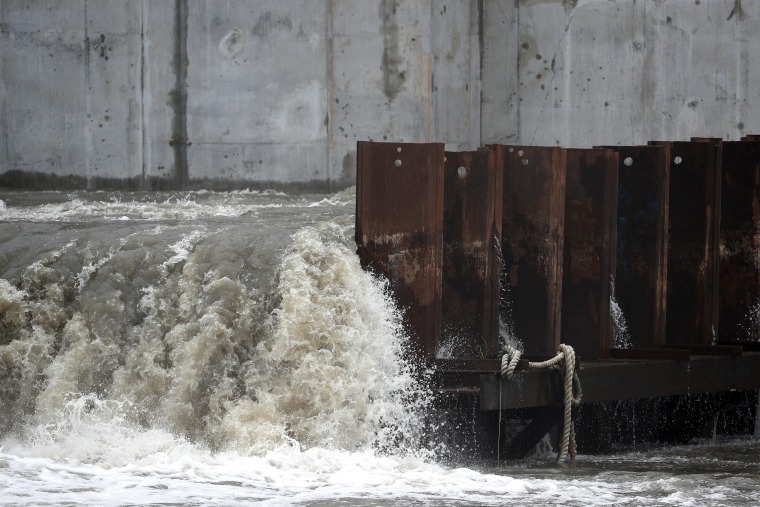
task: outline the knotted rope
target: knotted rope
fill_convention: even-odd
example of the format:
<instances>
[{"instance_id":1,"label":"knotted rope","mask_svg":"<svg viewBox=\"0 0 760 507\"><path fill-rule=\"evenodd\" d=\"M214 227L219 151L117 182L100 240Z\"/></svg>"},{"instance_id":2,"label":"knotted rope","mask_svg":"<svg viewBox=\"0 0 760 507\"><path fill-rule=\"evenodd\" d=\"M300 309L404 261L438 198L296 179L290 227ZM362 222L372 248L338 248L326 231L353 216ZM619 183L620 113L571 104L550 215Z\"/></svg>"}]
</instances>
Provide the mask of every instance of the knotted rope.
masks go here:
<instances>
[{"instance_id":1,"label":"knotted rope","mask_svg":"<svg viewBox=\"0 0 760 507\"><path fill-rule=\"evenodd\" d=\"M528 369L540 369L557 367L563 377L564 389L564 405L563 432L557 459L558 462L564 461L569 453L571 461L577 456L574 425L572 419L572 407L580 404L582 397L582 389L575 368L575 354L573 349L570 345L561 344L557 355L550 359L542 362L528 362ZM514 372L522 354L522 352L505 343L502 347L501 366L501 377L503 381L512 382L514 378Z\"/></svg>"}]
</instances>

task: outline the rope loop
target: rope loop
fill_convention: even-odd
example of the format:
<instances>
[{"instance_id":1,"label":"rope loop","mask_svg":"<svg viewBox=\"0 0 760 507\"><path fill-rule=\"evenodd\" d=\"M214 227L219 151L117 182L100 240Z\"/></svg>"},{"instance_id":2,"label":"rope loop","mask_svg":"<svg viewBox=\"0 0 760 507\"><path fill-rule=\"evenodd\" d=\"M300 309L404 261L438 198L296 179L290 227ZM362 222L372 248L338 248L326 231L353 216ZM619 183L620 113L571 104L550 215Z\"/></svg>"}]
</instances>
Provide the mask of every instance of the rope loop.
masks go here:
<instances>
[{"instance_id":1,"label":"rope loop","mask_svg":"<svg viewBox=\"0 0 760 507\"><path fill-rule=\"evenodd\" d=\"M557 355L543 362L528 362L528 368L534 369L557 368L563 378L564 395L563 430L557 459L558 463L564 461L569 454L570 460L574 461L577 455L574 425L572 418L572 407L580 405L582 398L582 390L579 378L575 369L576 358L572 346L561 344ZM502 347L501 360L501 379L511 383L514 379L514 372L522 354L519 350L505 343Z\"/></svg>"},{"instance_id":2,"label":"rope loop","mask_svg":"<svg viewBox=\"0 0 760 507\"><path fill-rule=\"evenodd\" d=\"M522 354L520 351L510 346L505 344L501 361L501 378L511 383L514 379L514 372Z\"/></svg>"}]
</instances>

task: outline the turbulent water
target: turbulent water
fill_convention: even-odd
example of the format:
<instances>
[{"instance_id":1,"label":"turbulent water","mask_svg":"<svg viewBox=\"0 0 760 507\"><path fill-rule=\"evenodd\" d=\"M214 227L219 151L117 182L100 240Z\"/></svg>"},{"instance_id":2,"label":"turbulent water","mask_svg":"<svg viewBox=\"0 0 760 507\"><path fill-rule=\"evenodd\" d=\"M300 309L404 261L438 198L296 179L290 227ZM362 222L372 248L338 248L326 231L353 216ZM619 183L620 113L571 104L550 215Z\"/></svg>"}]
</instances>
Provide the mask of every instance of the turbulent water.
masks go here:
<instances>
[{"instance_id":1,"label":"turbulent water","mask_svg":"<svg viewBox=\"0 0 760 507\"><path fill-rule=\"evenodd\" d=\"M350 191L328 196L291 196L275 193L32 193L1 191L0 204L0 504L9 505L249 505L253 503L332 505L420 504L601 505L755 505L760 503L760 443L749 438L720 443L603 457L582 456L575 465L553 465L550 451L519 463L438 463L440 446L422 419L431 398L405 354L406 336L386 285L361 269L353 244L354 196Z\"/></svg>"}]
</instances>

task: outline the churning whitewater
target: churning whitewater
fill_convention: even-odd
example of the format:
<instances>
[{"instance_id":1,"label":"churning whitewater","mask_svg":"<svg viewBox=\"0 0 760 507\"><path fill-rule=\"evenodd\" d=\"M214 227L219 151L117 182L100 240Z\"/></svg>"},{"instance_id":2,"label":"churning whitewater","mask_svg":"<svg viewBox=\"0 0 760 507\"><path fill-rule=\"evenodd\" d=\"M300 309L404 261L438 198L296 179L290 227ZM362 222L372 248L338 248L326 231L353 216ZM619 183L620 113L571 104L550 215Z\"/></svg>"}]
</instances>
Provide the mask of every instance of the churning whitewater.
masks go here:
<instances>
[{"instance_id":1,"label":"churning whitewater","mask_svg":"<svg viewBox=\"0 0 760 507\"><path fill-rule=\"evenodd\" d=\"M712 479L707 471L695 481L686 466L677 480L678 465L659 470L660 454L639 457L652 464L643 475L627 472L632 458L581 460L577 466L560 468L547 464L506 468L487 463L457 469L435 463L445 448L424 416L432 402L417 367L406 359L407 338L386 283L361 269L353 241L354 196L351 190L330 196L291 196L273 192L111 193L10 192L0 191L0 488L4 505L91 505L324 504L339 501L350 504L441 503L602 505L624 501L631 505L674 504L751 504L760 501L756 488L746 488L760 476L753 464L760 448L752 439L740 443L750 457L738 457L731 442L711 447L719 456L708 467L735 471L736 485L724 484L719 496L707 494ZM608 467L626 471L605 476Z\"/></svg>"},{"instance_id":2,"label":"churning whitewater","mask_svg":"<svg viewBox=\"0 0 760 507\"><path fill-rule=\"evenodd\" d=\"M134 431L163 430L213 450L259 455L284 445L353 450L387 447L401 438L414 438L415 428L406 401L414 388L411 373L403 358L403 335L398 316L383 284L363 271L351 247L351 228L332 221L306 226L292 233L278 226L287 222L289 213L276 213L274 222L262 219L257 208L239 207L248 219L221 222L218 217L232 215L230 203L201 204L183 201L187 216L176 223L177 208L154 203L84 202L73 199L62 204L7 213L8 229L21 225L24 218L40 228L11 240L11 249L4 249L5 278L0 280L0 303L4 333L0 377L3 407L2 433L24 439L59 441L73 436L81 419L114 421Z\"/></svg>"}]
</instances>

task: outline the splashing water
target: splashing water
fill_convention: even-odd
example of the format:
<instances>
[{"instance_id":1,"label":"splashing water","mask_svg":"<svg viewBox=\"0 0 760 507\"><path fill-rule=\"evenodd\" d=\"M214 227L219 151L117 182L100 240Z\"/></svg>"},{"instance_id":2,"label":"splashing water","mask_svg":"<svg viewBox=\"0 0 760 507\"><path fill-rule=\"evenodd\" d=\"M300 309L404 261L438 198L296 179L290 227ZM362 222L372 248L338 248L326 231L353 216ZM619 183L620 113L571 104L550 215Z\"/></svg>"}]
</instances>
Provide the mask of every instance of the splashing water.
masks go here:
<instances>
[{"instance_id":1,"label":"splashing water","mask_svg":"<svg viewBox=\"0 0 760 507\"><path fill-rule=\"evenodd\" d=\"M755 298L754 302L749 306L744 316L744 320L740 326L740 335L739 340L756 341L760 340L760 298Z\"/></svg>"},{"instance_id":2,"label":"splashing water","mask_svg":"<svg viewBox=\"0 0 760 507\"><path fill-rule=\"evenodd\" d=\"M610 292L610 315L613 327L613 344L615 348L625 349L632 347L632 343L626 320L622 310L616 300L614 279L611 283Z\"/></svg>"}]
</instances>

